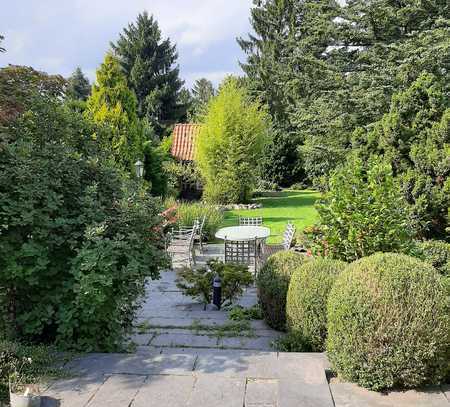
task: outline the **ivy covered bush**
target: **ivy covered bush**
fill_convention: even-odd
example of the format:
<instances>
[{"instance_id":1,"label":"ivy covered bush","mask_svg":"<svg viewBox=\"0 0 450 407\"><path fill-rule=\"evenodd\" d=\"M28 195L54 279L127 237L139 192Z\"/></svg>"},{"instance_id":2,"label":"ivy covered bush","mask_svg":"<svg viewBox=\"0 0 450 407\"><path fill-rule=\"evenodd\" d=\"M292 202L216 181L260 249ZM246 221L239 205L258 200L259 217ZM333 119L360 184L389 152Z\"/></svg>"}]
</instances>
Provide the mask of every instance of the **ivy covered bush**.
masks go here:
<instances>
[{"instance_id":1,"label":"ivy covered bush","mask_svg":"<svg viewBox=\"0 0 450 407\"><path fill-rule=\"evenodd\" d=\"M292 251L281 251L270 256L268 260L257 275L257 280L258 296L264 318L270 327L279 330L284 330L286 323L286 297L292 273L309 258L299 253Z\"/></svg>"},{"instance_id":2,"label":"ivy covered bush","mask_svg":"<svg viewBox=\"0 0 450 407\"><path fill-rule=\"evenodd\" d=\"M328 324L327 353L335 370L345 379L374 390L390 389L395 387L413 388L429 383L438 384L443 377L448 361L450 326L449 300L445 287L444 280L432 266L420 260L402 254L386 253L379 253L352 263L337 279L330 293L328 304Z\"/></svg>"},{"instance_id":3,"label":"ivy covered bush","mask_svg":"<svg viewBox=\"0 0 450 407\"><path fill-rule=\"evenodd\" d=\"M132 320L139 295L144 292L144 282L147 277L158 278L158 268L165 264L165 256L161 246L159 205L133 182L125 178L99 149L93 134L101 132L102 127L94 127L79 114L69 110L59 100L40 96L35 98L22 116L4 126L0 151L0 283L2 293L0 303L0 326L6 327L8 337L30 341L55 342L66 348L109 351L117 349Z\"/></svg>"},{"instance_id":4,"label":"ivy covered bush","mask_svg":"<svg viewBox=\"0 0 450 407\"><path fill-rule=\"evenodd\" d=\"M311 350L320 352L324 350L327 333L327 302L329 293L337 277L345 268L347 264L341 261L324 258L318 258L306 263L296 270L291 279L287 296L287 305L286 310L288 330L296 337L301 339L301 343Z\"/></svg>"}]
</instances>

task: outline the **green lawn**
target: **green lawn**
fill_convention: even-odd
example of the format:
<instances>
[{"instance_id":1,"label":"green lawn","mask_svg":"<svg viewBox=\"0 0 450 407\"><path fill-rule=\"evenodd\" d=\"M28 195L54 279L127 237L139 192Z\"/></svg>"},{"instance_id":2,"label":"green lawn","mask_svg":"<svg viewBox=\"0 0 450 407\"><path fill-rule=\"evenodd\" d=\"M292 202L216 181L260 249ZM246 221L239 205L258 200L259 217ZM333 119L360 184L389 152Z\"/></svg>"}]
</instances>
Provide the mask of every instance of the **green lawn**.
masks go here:
<instances>
[{"instance_id":1,"label":"green lawn","mask_svg":"<svg viewBox=\"0 0 450 407\"><path fill-rule=\"evenodd\" d=\"M314 224L317 219L317 213L314 207L314 203L320 195L318 192L307 190L298 191L291 190L287 190L280 192L268 193L261 197L252 200L257 203L262 203L263 208L255 210L237 210L225 212L225 218L221 227L238 225L239 221L239 216L247 216L252 217L263 216L263 224L271 229L271 236L268 240L269 243L279 243L282 239L282 235L288 221L292 221L296 226L298 230L302 230L307 226Z\"/></svg>"}]
</instances>

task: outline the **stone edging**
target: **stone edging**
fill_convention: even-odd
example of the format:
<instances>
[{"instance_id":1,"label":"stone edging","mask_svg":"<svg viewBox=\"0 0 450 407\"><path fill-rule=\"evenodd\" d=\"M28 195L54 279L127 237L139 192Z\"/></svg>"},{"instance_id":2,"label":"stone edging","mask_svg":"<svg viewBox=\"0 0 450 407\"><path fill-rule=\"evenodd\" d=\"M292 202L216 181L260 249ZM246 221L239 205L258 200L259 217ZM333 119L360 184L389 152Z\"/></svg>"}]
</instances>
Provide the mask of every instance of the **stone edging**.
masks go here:
<instances>
[{"instance_id":1,"label":"stone edging","mask_svg":"<svg viewBox=\"0 0 450 407\"><path fill-rule=\"evenodd\" d=\"M264 206L261 204L231 204L227 205L220 205L216 207L218 209L222 211L241 210L253 210L260 209Z\"/></svg>"}]
</instances>

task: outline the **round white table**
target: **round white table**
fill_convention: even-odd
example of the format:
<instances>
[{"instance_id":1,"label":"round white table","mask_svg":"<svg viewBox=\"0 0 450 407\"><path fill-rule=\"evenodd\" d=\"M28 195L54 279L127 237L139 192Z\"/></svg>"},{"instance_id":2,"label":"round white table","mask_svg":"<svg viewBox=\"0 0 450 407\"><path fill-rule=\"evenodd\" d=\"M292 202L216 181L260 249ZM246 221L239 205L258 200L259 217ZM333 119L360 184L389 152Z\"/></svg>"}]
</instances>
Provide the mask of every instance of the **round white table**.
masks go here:
<instances>
[{"instance_id":1,"label":"round white table","mask_svg":"<svg viewBox=\"0 0 450 407\"><path fill-rule=\"evenodd\" d=\"M264 239L270 237L270 229L266 227L258 226L234 226L232 227L226 227L221 229L216 232L215 237L222 240L245 241L256 239Z\"/></svg>"}]
</instances>

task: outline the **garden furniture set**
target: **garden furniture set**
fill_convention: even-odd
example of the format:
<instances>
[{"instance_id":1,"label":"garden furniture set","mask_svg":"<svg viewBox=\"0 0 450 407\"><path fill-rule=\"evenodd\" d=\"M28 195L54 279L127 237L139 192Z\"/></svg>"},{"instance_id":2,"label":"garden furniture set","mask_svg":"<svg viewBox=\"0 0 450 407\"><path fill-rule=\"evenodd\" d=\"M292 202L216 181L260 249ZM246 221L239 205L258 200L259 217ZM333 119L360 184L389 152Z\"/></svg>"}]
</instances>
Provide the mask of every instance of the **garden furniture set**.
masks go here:
<instances>
[{"instance_id":1,"label":"garden furniture set","mask_svg":"<svg viewBox=\"0 0 450 407\"><path fill-rule=\"evenodd\" d=\"M224 241L224 259L225 263L232 263L245 264L254 269L255 275L271 255L279 251L291 249L295 233L295 227L290 221L287 225L283 235L283 240L281 244L272 245L266 243L267 238L270 236L271 232L269 228L262 226L263 222L262 217L239 217L239 226L226 227L218 230L215 235L216 238ZM201 219L196 219L191 227L182 226L177 229L173 229L168 235L168 241L166 247L167 252L170 256L173 264L175 257L177 262L185 262L190 266L196 265L195 254L195 243L198 243L201 253L203 253L204 229L206 220L206 215Z\"/></svg>"}]
</instances>

